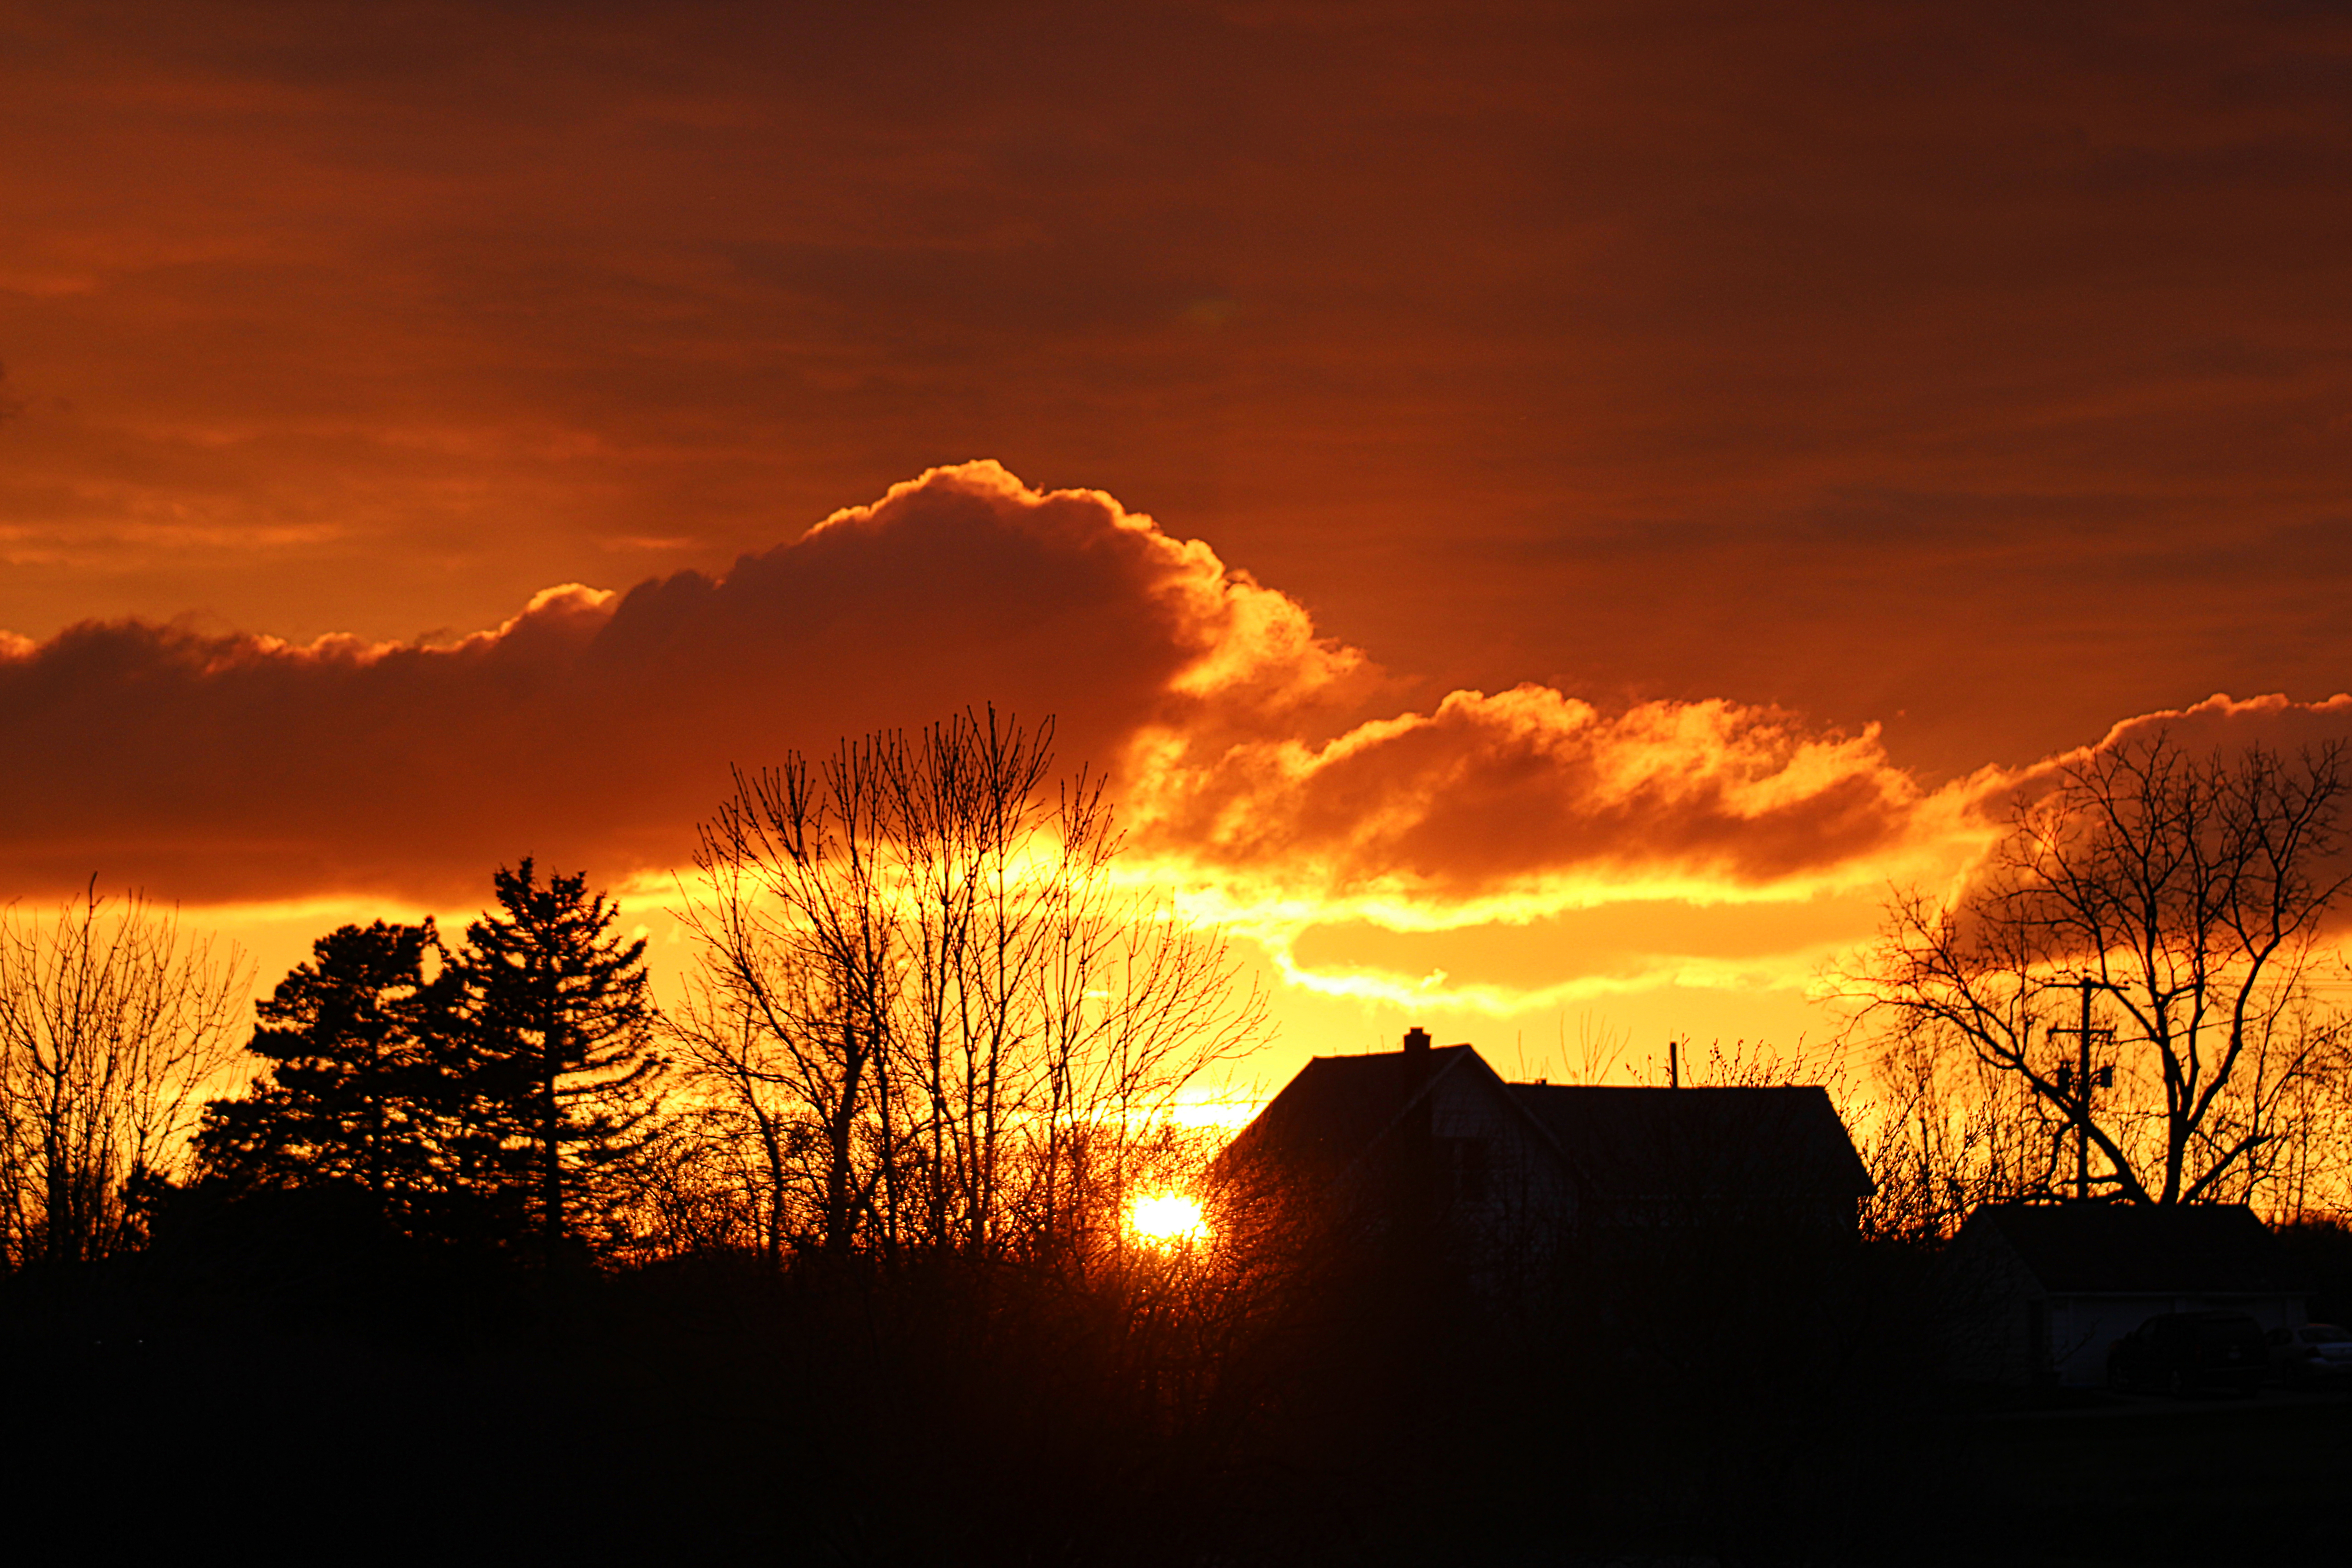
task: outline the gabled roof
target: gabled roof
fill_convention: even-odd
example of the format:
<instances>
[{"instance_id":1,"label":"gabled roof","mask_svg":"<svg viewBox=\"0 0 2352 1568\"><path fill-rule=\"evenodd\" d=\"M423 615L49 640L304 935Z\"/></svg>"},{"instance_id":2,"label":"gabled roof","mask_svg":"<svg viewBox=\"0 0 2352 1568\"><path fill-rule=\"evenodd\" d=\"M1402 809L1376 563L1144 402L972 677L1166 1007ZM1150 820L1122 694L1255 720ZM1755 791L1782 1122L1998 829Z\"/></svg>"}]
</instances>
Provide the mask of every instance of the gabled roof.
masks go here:
<instances>
[{"instance_id":1,"label":"gabled roof","mask_svg":"<svg viewBox=\"0 0 2352 1568\"><path fill-rule=\"evenodd\" d=\"M1423 1053L1400 1052L1312 1058L1219 1156L1219 1162L1271 1158L1333 1176L1370 1152L1418 1100L1446 1073L1465 1068L1493 1074L1469 1046L1433 1047Z\"/></svg>"},{"instance_id":2,"label":"gabled roof","mask_svg":"<svg viewBox=\"0 0 2352 1568\"><path fill-rule=\"evenodd\" d=\"M2138 1294L2174 1293L2267 1294L2302 1289L2283 1247L2243 1205L2155 1205L2106 1203L1986 1205L1969 1217L1960 1236L1992 1232L2006 1241L2046 1291L2063 1294Z\"/></svg>"},{"instance_id":3,"label":"gabled roof","mask_svg":"<svg viewBox=\"0 0 2352 1568\"><path fill-rule=\"evenodd\" d=\"M1554 1152L1580 1183L1598 1194L1628 1198L1755 1194L1846 1198L1869 1194L1874 1188L1825 1091L1820 1087L1664 1089L1507 1084L1467 1045L1311 1060L1218 1158L1221 1166L1271 1159L1299 1173L1334 1178L1373 1152L1416 1103L1449 1077L1475 1076L1524 1117L1533 1142Z\"/></svg>"},{"instance_id":4,"label":"gabled roof","mask_svg":"<svg viewBox=\"0 0 2352 1568\"><path fill-rule=\"evenodd\" d=\"M1829 1197L1865 1197L1875 1189L1825 1090L1818 1086L1693 1088L1593 1087L1511 1084L1507 1091L1534 1117L1599 1194L1626 1198L1755 1193Z\"/></svg>"}]
</instances>

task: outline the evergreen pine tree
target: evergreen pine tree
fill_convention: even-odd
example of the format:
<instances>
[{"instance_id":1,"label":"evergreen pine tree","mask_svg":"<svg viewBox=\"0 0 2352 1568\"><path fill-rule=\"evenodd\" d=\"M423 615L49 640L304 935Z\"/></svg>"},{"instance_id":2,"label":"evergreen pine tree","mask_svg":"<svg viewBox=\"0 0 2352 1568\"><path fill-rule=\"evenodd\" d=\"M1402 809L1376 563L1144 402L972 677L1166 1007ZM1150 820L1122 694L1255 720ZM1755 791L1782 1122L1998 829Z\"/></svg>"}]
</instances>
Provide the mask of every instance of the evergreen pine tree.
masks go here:
<instances>
[{"instance_id":1,"label":"evergreen pine tree","mask_svg":"<svg viewBox=\"0 0 2352 1568\"><path fill-rule=\"evenodd\" d=\"M244 1099L211 1102L196 1141L201 1170L235 1192L339 1185L366 1193L377 1222L412 1230L444 1183L437 1166L447 1099L441 1046L454 987L446 973L427 980L426 961L441 954L437 935L430 920L416 925L345 925L315 942L312 961L296 967L257 1008L260 1021L247 1049L272 1065Z\"/></svg>"},{"instance_id":2,"label":"evergreen pine tree","mask_svg":"<svg viewBox=\"0 0 2352 1568\"><path fill-rule=\"evenodd\" d=\"M477 1177L499 1180L551 1261L569 1242L594 1247L610 1237L617 1167L646 1142L660 1060L647 1047L652 1016L641 941L625 942L611 931L619 910L576 873L537 883L531 859L494 877L498 909L468 927L466 948L451 962L463 994L468 1058L462 1076L469 1100L460 1119L476 1143L467 1158Z\"/></svg>"}]
</instances>

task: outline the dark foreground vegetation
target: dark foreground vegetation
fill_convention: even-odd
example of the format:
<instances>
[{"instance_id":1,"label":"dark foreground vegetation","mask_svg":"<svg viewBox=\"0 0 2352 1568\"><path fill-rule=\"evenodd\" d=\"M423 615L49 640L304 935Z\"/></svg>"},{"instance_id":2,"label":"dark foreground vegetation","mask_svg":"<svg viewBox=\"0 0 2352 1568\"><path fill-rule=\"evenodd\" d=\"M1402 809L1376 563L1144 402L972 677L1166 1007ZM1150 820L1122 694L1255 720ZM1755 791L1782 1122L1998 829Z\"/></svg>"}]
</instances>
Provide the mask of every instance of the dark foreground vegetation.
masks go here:
<instances>
[{"instance_id":1,"label":"dark foreground vegetation","mask_svg":"<svg viewBox=\"0 0 2352 1568\"><path fill-rule=\"evenodd\" d=\"M5 1471L18 1541L49 1539L89 1554L205 1542L336 1558L396 1548L540 1560L643 1552L835 1563L1601 1563L1613 1561L2218 1563L2331 1556L2352 1457L2352 1405L2321 1401L1996 1400L1937 1385L1926 1337L1926 1260L1896 1250L1815 1255L1799 1278L1745 1249L1577 1258L1542 1291L1504 1307L1373 1249L1239 1279L1194 1255L1140 1251L1089 1271L955 1261L692 1259L572 1275L382 1237L358 1205L283 1203L233 1215L183 1214L140 1253L8 1280L1 1325L14 1362Z\"/></svg>"}]
</instances>

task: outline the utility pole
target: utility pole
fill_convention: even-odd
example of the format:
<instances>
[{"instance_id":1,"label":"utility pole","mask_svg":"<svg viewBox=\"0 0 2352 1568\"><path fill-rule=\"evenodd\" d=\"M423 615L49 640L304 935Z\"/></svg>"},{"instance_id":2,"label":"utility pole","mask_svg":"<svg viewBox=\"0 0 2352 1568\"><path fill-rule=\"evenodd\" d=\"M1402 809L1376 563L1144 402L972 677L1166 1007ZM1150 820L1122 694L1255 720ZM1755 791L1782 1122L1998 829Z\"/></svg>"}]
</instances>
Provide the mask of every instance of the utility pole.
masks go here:
<instances>
[{"instance_id":1,"label":"utility pole","mask_svg":"<svg viewBox=\"0 0 2352 1568\"><path fill-rule=\"evenodd\" d=\"M2112 1028L2093 1029L2091 1023L2091 996L2095 988L2114 988L2085 974L2080 978L2080 1023L2074 1030L2053 1026L2052 1036L2075 1035L2078 1047L2078 1060L2073 1071L2062 1064L2057 1076L2062 1096L2074 1089L2072 1110L2077 1135L2075 1196L2078 1202L2088 1198L2090 1184L2088 1145L2091 1096L2094 1080L2091 1054L2095 1035L2101 1045L2112 1045L2114 1035ZM2098 1069L2101 1087L2112 1086L2113 1068L2109 1066Z\"/></svg>"},{"instance_id":2,"label":"utility pole","mask_svg":"<svg viewBox=\"0 0 2352 1568\"><path fill-rule=\"evenodd\" d=\"M1669 1087L1679 1089L1679 1041L1670 1037L1668 1044L1669 1047Z\"/></svg>"}]
</instances>

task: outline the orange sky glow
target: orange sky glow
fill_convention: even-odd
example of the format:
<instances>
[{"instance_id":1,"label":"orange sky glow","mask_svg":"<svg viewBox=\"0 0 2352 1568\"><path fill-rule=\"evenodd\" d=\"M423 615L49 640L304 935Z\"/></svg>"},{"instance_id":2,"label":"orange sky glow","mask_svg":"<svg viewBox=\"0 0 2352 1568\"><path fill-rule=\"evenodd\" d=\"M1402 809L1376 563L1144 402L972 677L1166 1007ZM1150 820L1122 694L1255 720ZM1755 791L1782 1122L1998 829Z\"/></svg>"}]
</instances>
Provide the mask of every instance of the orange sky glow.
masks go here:
<instances>
[{"instance_id":1,"label":"orange sky glow","mask_svg":"<svg viewBox=\"0 0 2352 1568\"><path fill-rule=\"evenodd\" d=\"M0 497L0 900L136 885L250 949L265 986L341 920L478 910L493 868L529 854L614 886L672 978L688 956L665 908L730 770L978 704L1057 721L1060 756L1108 773L1132 843L1127 867L1232 932L1282 1027L1234 1090L1280 1083L1305 1056L1391 1046L1408 1023L1476 1043L1507 1076L1653 1072L1668 1036L1794 1044L1835 1033L1820 977L1871 932L1889 884L1948 885L1981 849L2010 791L2072 750L2165 725L2200 743L2352 736L2352 22L2323 8L1382 5L803 8L719 5L125 4L1 5Z\"/></svg>"}]
</instances>

